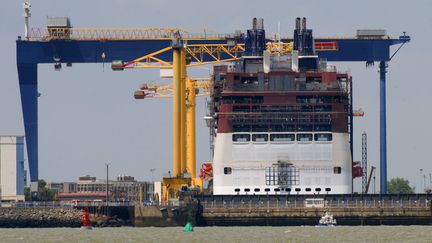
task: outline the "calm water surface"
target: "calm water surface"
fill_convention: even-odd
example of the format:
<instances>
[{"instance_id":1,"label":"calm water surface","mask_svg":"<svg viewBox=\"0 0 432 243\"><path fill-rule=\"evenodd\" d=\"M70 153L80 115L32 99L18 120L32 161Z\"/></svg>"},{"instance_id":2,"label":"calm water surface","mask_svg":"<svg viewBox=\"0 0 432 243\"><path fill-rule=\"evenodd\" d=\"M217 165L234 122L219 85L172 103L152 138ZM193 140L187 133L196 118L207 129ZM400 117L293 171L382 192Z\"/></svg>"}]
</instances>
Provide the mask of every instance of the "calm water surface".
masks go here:
<instances>
[{"instance_id":1,"label":"calm water surface","mask_svg":"<svg viewBox=\"0 0 432 243\"><path fill-rule=\"evenodd\" d=\"M120 242L122 243L131 242L216 242L220 243L225 242L342 242L432 242L432 226L390 226L328 227L311 227L209 227L195 228L194 233L187 233L183 232L183 228L178 227L168 228L133 228L129 227L115 228L99 228L90 230L71 228L27 229L0 229L0 242Z\"/></svg>"}]
</instances>

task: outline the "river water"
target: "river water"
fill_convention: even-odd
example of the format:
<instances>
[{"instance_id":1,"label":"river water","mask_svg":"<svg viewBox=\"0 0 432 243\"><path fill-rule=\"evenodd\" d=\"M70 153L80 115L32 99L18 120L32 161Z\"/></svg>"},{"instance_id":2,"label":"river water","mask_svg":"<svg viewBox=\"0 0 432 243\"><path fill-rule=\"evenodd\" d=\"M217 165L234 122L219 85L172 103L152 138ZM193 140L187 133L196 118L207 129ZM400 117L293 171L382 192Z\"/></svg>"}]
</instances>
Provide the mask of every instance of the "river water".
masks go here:
<instances>
[{"instance_id":1,"label":"river water","mask_svg":"<svg viewBox=\"0 0 432 243\"><path fill-rule=\"evenodd\" d=\"M130 227L114 228L97 228L90 230L75 228L2 229L0 229L0 242L117 242L125 243L128 242L156 242L160 243L171 242L216 242L220 243L231 242L346 242L432 242L432 226L364 226L350 227L346 226L332 227L314 227L308 226L306 227L203 227L195 228L193 233L185 233L181 227L161 228L134 228Z\"/></svg>"}]
</instances>

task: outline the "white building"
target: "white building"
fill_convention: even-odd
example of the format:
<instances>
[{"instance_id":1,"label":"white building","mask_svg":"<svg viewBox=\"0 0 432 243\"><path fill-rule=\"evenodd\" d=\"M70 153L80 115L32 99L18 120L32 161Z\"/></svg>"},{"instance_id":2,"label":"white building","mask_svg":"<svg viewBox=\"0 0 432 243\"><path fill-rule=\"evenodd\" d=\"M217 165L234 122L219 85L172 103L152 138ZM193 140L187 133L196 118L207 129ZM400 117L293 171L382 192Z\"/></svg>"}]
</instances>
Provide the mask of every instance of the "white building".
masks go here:
<instances>
[{"instance_id":1,"label":"white building","mask_svg":"<svg viewBox=\"0 0 432 243\"><path fill-rule=\"evenodd\" d=\"M24 137L20 136L0 136L0 201L23 201L24 199L25 176L24 163Z\"/></svg>"}]
</instances>

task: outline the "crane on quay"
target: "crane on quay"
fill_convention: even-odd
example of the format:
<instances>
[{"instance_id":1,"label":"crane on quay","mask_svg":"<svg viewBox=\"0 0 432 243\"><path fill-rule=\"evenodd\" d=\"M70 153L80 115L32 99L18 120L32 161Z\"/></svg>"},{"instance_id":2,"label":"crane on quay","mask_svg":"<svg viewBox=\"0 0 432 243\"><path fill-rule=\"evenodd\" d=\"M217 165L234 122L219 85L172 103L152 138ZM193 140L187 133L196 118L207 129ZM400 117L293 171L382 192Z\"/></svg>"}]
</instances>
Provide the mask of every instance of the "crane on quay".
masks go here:
<instances>
[{"instance_id":1,"label":"crane on quay","mask_svg":"<svg viewBox=\"0 0 432 243\"><path fill-rule=\"evenodd\" d=\"M173 68L173 100L176 104L174 110L176 122L183 120L180 114L186 100L181 98L185 87L186 72L181 72L188 66L210 64L240 58L246 49L245 45L246 39L244 33L223 35L211 33L206 30L195 33L185 29L173 28L73 28L68 18L49 18L47 27L39 29L29 27L30 10L28 6L23 6L25 10L26 30L24 37L19 36L16 42L17 54L17 67L29 165L30 176L31 182L37 182L38 178L38 92L37 65L43 63L53 63L56 70L60 70L65 63L68 68L74 63L98 63L113 62L113 68L123 69L134 68ZM404 34L398 38L392 38L386 35L385 31L367 30L358 30L356 37L328 38L316 38L315 47L319 57L331 61L365 62L369 66L375 62L379 62L380 78L380 165L381 193L386 193L387 168L386 133L386 77L388 62L395 56L390 54L390 47L397 44L401 44L395 53L406 43L410 41L410 37ZM181 159L182 133L180 122L175 123L174 146L173 154L177 162L173 163L173 174L178 176L182 171ZM292 38L281 38L282 43L269 39L262 40L270 43L267 49L279 51L284 50L290 51ZM133 60L128 62L116 62L116 60ZM192 63L186 63L187 55Z\"/></svg>"},{"instance_id":2,"label":"crane on quay","mask_svg":"<svg viewBox=\"0 0 432 243\"><path fill-rule=\"evenodd\" d=\"M196 177L196 152L195 117L196 97L203 96L208 96L212 85L212 78L207 78L193 79L188 77L184 80L185 88L184 93L181 98L184 96L184 107L182 107L181 122L180 145L184 145L180 149L180 163L174 163L177 161L173 161L173 168L179 169L179 173L163 179L163 198L165 201L175 196L180 188L193 186L202 189L202 180ZM134 99L157 98L173 98L174 96L173 84L158 86L151 86L144 83L134 94Z\"/></svg>"}]
</instances>

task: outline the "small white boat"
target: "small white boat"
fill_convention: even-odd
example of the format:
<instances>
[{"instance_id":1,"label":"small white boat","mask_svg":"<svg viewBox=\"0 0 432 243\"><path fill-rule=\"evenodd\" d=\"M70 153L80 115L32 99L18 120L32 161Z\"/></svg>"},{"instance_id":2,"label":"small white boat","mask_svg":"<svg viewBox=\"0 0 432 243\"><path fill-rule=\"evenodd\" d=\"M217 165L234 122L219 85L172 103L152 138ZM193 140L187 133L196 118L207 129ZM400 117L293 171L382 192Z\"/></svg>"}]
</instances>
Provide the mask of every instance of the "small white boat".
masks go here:
<instances>
[{"instance_id":1,"label":"small white boat","mask_svg":"<svg viewBox=\"0 0 432 243\"><path fill-rule=\"evenodd\" d=\"M321 217L320 221L319 219L319 224L316 226L335 226L337 224L336 219L333 218L333 215L329 214L331 213L325 212L325 215Z\"/></svg>"}]
</instances>

